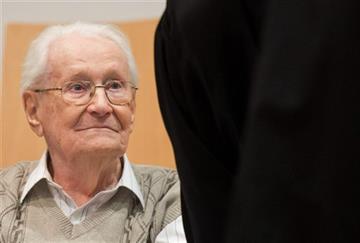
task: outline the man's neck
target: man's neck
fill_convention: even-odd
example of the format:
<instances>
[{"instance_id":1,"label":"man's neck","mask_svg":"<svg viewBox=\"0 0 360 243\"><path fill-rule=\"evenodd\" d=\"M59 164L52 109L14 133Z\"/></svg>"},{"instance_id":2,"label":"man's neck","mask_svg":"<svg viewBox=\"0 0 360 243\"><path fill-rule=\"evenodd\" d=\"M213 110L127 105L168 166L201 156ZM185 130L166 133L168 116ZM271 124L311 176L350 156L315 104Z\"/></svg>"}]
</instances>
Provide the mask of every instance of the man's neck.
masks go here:
<instances>
[{"instance_id":1,"label":"man's neck","mask_svg":"<svg viewBox=\"0 0 360 243\"><path fill-rule=\"evenodd\" d=\"M115 157L111 158L107 157L108 158L97 158L95 161L94 158L77 158L77 160L71 161L64 161L56 159L48 161L48 167L54 181L61 186L66 193L73 199L77 206L81 206L87 202L99 192L113 187L117 184L122 174L123 165L121 157Z\"/></svg>"}]
</instances>

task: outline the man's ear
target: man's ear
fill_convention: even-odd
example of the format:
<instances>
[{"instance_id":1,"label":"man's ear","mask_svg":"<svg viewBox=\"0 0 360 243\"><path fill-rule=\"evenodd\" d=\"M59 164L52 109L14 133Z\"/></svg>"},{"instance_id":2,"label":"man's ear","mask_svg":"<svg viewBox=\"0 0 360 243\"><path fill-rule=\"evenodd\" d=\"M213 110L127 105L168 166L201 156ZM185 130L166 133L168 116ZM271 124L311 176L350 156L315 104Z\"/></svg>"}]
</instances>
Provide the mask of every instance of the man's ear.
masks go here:
<instances>
[{"instance_id":1,"label":"man's ear","mask_svg":"<svg viewBox=\"0 0 360 243\"><path fill-rule=\"evenodd\" d=\"M135 95L134 97L130 103L129 104L130 109L132 114L131 115L130 120L131 118L130 122L131 120L131 130L133 130L133 127L135 119L135 114L136 108Z\"/></svg>"},{"instance_id":2,"label":"man's ear","mask_svg":"<svg viewBox=\"0 0 360 243\"><path fill-rule=\"evenodd\" d=\"M132 100L131 109L132 111L131 120L132 124L134 122L135 118L136 104L135 99Z\"/></svg>"},{"instance_id":3,"label":"man's ear","mask_svg":"<svg viewBox=\"0 0 360 243\"><path fill-rule=\"evenodd\" d=\"M39 105L38 98L34 92L32 91L25 91L22 96L25 113L26 117L31 128L39 137L43 137L43 129L41 123L39 119Z\"/></svg>"}]
</instances>

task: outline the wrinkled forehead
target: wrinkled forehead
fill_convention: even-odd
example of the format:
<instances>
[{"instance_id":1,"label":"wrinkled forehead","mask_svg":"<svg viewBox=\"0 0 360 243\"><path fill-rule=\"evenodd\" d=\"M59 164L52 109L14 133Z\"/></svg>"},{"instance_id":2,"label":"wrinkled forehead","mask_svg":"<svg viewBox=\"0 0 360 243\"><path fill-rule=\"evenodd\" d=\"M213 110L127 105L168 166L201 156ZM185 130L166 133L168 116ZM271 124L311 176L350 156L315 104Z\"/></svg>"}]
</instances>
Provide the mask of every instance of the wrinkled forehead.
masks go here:
<instances>
[{"instance_id":1,"label":"wrinkled forehead","mask_svg":"<svg viewBox=\"0 0 360 243\"><path fill-rule=\"evenodd\" d=\"M129 71L128 62L125 54L121 48L113 41L104 37L98 36L90 36L74 33L70 34L67 34L53 41L49 46L48 59L48 70L52 73L66 72L67 73L77 69L90 72L93 71L107 69L112 69L113 72L118 72L122 75L126 75L128 79Z\"/></svg>"},{"instance_id":2,"label":"wrinkled forehead","mask_svg":"<svg viewBox=\"0 0 360 243\"><path fill-rule=\"evenodd\" d=\"M77 33L72 33L70 34L66 34L54 40L49 46L49 51L48 55L49 59L54 57L58 58L64 56L68 58L83 58L88 57L95 58L106 55L126 60L126 56L124 52L116 43L109 39L101 36L79 34Z\"/></svg>"}]
</instances>

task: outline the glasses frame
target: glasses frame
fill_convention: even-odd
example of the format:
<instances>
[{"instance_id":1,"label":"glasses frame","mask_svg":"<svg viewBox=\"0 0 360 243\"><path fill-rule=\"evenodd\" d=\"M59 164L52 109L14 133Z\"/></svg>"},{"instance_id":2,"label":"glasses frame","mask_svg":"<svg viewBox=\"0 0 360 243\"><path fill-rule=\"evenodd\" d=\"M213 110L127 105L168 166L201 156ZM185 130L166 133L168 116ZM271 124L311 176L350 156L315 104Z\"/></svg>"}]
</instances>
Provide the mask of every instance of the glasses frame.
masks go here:
<instances>
[{"instance_id":1,"label":"glasses frame","mask_svg":"<svg viewBox=\"0 0 360 243\"><path fill-rule=\"evenodd\" d=\"M51 91L61 91L61 96L64 102L71 105L80 106L86 105L90 103L94 96L96 92L96 88L103 88L104 90L105 95L109 103L113 105L119 106L123 106L129 104L130 100L127 102L117 104L112 102L108 95L105 88L106 88L106 85L94 85L94 83L90 81L89 81L92 85L91 84L91 89L89 101L83 104L79 104L73 103L65 99L63 95L63 91L64 87L67 83L66 84L65 82L63 87L57 87L40 89L36 89L32 90L33 92L40 93ZM135 85L128 81L122 81L130 84L131 89L135 90L135 91L139 89L135 86Z\"/></svg>"}]
</instances>

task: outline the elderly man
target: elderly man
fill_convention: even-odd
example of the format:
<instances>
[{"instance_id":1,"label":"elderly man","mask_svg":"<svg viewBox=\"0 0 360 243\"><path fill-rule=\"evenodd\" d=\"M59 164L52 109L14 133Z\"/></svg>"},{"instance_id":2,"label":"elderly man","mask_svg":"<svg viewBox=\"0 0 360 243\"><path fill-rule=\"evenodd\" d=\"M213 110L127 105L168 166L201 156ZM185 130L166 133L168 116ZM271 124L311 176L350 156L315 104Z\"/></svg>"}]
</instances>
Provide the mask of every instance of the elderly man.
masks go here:
<instances>
[{"instance_id":1,"label":"elderly man","mask_svg":"<svg viewBox=\"0 0 360 243\"><path fill-rule=\"evenodd\" d=\"M25 61L22 80L22 95L26 116L32 130L39 136L45 138L47 150L39 161L19 163L0 172L0 242L185 242L182 226L178 178L175 171L165 169L132 165L125 155L129 137L133 128L137 82L135 63L127 42L122 33L109 26L93 24L77 23L68 25L48 27L32 44Z\"/></svg>"}]
</instances>

